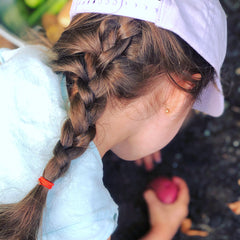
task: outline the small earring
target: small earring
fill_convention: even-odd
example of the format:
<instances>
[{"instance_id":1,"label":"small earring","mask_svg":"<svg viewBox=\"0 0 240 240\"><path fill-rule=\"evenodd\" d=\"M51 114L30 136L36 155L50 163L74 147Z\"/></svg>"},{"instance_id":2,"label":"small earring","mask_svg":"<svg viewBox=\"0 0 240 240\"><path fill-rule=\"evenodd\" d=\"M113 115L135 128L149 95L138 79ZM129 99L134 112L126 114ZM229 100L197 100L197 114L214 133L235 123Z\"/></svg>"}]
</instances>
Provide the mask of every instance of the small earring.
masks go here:
<instances>
[{"instance_id":1,"label":"small earring","mask_svg":"<svg viewBox=\"0 0 240 240\"><path fill-rule=\"evenodd\" d=\"M167 107L165 110L165 113L169 113L170 111L169 107L168 109Z\"/></svg>"}]
</instances>

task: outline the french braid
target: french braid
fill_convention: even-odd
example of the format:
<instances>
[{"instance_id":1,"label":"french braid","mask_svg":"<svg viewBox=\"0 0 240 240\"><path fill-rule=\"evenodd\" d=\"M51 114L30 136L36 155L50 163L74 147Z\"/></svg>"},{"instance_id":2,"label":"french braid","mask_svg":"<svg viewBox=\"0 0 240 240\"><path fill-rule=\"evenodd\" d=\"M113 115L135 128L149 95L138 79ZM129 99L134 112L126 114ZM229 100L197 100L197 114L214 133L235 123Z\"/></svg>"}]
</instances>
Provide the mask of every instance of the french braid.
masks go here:
<instances>
[{"instance_id":1,"label":"french braid","mask_svg":"<svg viewBox=\"0 0 240 240\"><path fill-rule=\"evenodd\" d=\"M157 28L154 24L142 21L124 17L96 14L83 14L74 17L70 25L63 33L59 40L52 48L54 59L52 63L53 70L66 76L66 84L68 92L70 106L68 112L68 118L63 125L60 139L55 146L52 159L47 163L42 176L52 182L64 175L68 169L72 161L84 153L90 143L96 135L96 123L103 113L107 103L110 99L125 100L133 99L147 92L154 86L153 81L158 76L163 73L183 75L185 80L194 83L197 95L208 82L213 79L214 69L190 48L186 43L173 34L165 30ZM0 205L0 239L17 240L37 240L38 230L41 223L42 214L46 201L48 189L38 184L24 199L17 203ZM198 83L189 77L194 72L202 74L202 79ZM185 73L189 73L188 78Z\"/></svg>"}]
</instances>

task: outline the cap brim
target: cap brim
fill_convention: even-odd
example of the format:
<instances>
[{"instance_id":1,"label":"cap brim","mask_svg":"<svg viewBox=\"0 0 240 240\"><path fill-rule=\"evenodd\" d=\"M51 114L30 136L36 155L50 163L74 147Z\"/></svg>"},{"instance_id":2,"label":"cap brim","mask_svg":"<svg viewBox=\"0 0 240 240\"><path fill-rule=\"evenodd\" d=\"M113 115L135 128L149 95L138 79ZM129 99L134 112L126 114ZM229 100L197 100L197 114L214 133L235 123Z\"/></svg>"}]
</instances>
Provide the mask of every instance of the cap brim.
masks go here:
<instances>
[{"instance_id":1,"label":"cap brim","mask_svg":"<svg viewBox=\"0 0 240 240\"><path fill-rule=\"evenodd\" d=\"M218 117L223 114L224 108L224 96L222 91L222 87L219 78L215 78L215 82L210 82L203 90L195 102L193 106L193 109L197 110L214 117Z\"/></svg>"}]
</instances>

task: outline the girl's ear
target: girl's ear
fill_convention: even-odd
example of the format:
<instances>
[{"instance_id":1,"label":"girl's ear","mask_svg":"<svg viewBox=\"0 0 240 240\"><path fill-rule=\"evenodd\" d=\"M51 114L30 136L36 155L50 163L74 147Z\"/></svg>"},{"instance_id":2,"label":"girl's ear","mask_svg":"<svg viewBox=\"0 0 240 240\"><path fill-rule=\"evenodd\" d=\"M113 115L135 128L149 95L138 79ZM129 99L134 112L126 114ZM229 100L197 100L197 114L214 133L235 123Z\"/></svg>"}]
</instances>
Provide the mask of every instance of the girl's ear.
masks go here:
<instances>
[{"instance_id":1,"label":"girl's ear","mask_svg":"<svg viewBox=\"0 0 240 240\"><path fill-rule=\"evenodd\" d=\"M184 81L180 80L181 82L179 84L180 86L187 90L191 90L194 86L194 83L188 81ZM202 77L200 73L196 73L192 75L191 74L192 79L198 81L200 81Z\"/></svg>"},{"instance_id":2,"label":"girl's ear","mask_svg":"<svg viewBox=\"0 0 240 240\"><path fill-rule=\"evenodd\" d=\"M201 80L202 77L200 73L195 73L197 74L193 74L192 77L194 80Z\"/></svg>"},{"instance_id":3,"label":"girl's ear","mask_svg":"<svg viewBox=\"0 0 240 240\"><path fill-rule=\"evenodd\" d=\"M190 90L194 87L194 83L190 81L186 81L175 75L170 75L170 78L172 78L176 84L180 86L182 88L186 90ZM202 77L200 73L196 73L192 75L191 74L192 79L197 81L201 80Z\"/></svg>"},{"instance_id":4,"label":"girl's ear","mask_svg":"<svg viewBox=\"0 0 240 240\"><path fill-rule=\"evenodd\" d=\"M182 89L178 88L175 86L169 86L170 88L169 97L166 102L164 111L169 115L176 116L176 114L180 112L184 109L188 109L192 104L192 95ZM187 90L191 90L194 86L193 87L194 83L189 81L185 81L177 76L172 76L175 82L181 87ZM196 73L192 75L191 74L192 79L196 81L200 81L202 77L200 73Z\"/></svg>"}]
</instances>

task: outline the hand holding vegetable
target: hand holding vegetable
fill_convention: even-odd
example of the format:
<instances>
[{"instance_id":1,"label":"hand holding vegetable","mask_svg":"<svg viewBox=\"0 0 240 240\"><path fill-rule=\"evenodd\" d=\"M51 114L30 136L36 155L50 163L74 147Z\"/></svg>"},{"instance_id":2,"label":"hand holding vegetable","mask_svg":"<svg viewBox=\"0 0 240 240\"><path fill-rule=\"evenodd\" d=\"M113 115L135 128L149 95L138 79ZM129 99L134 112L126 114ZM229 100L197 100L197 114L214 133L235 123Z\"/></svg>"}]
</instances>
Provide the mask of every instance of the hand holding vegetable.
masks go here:
<instances>
[{"instance_id":1,"label":"hand holding vegetable","mask_svg":"<svg viewBox=\"0 0 240 240\"><path fill-rule=\"evenodd\" d=\"M178 194L176 199L174 203L170 204L165 204L160 201L157 196L153 190L148 190L144 193L144 197L147 203L150 217L151 228L148 234L144 236L141 240L160 240L158 239L168 240L172 239L176 233L181 223L188 214L188 206L190 198L189 197L189 191L187 185L184 180L178 177L173 177L172 181L178 186Z\"/></svg>"}]
</instances>

